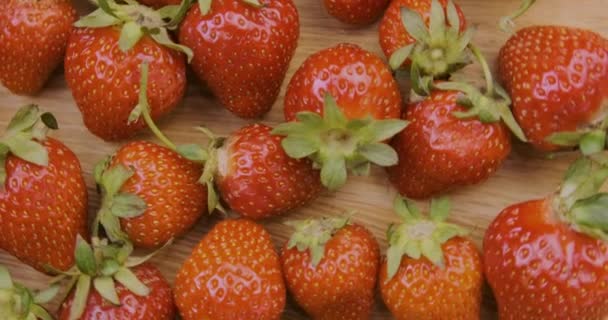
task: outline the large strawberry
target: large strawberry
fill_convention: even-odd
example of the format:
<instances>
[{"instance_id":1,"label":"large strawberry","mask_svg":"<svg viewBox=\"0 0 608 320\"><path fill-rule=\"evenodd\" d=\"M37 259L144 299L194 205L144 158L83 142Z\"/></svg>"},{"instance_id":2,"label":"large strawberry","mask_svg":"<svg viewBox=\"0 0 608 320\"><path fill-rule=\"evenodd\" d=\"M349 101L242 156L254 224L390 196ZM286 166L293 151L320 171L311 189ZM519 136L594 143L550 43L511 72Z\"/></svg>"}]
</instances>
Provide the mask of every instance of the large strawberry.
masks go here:
<instances>
[{"instance_id":1,"label":"large strawberry","mask_svg":"<svg viewBox=\"0 0 608 320\"><path fill-rule=\"evenodd\" d=\"M382 264L379 279L380 289L383 300L397 320L414 319L420 320L441 319L453 319L472 320L480 318L481 288L483 281L481 257L473 241L463 237L466 233L458 226L446 222L450 205L446 199L436 199L431 202L430 218L423 217L412 202L399 198L395 202L396 213L405 221L401 224L390 226L388 233L389 247L386 258Z\"/></svg>"},{"instance_id":2,"label":"large strawberry","mask_svg":"<svg viewBox=\"0 0 608 320\"><path fill-rule=\"evenodd\" d=\"M383 142L402 130L407 124L399 119L402 106L402 101L398 86L389 69L379 57L355 45L341 44L335 47L323 50L309 57L297 71L290 82L286 94L284 112L287 123L278 126L272 133L287 136L282 143L287 154L296 159L310 157L321 171L321 183L333 191L346 183L348 169L357 174L365 174L369 171L370 163L386 166L396 164L397 156L391 148Z\"/></svg>"},{"instance_id":3,"label":"large strawberry","mask_svg":"<svg viewBox=\"0 0 608 320\"><path fill-rule=\"evenodd\" d=\"M108 319L141 320L173 320L175 316L175 308L171 288L158 269L146 261L151 256L143 257L130 257L133 248L128 243L123 246L113 245L108 245L106 240L93 239L93 247L81 238L78 238L75 252L76 266L61 276L57 277L54 281L58 282L66 278L69 279L69 295L62 304L58 312L59 320L87 320Z\"/></svg>"},{"instance_id":4,"label":"large strawberry","mask_svg":"<svg viewBox=\"0 0 608 320\"><path fill-rule=\"evenodd\" d=\"M500 74L505 87L512 98L514 114L533 146L541 150L554 151L564 147L580 146L584 153L589 154L603 149L606 141L606 130L608 126L605 103L608 98L608 40L595 33L586 30L557 26L536 26L523 29L511 37L501 50L498 62Z\"/></svg>"},{"instance_id":5,"label":"large strawberry","mask_svg":"<svg viewBox=\"0 0 608 320\"><path fill-rule=\"evenodd\" d=\"M390 0L324 0L325 7L330 14L344 23L360 26L370 24L377 20L381 16L388 4Z\"/></svg>"},{"instance_id":6,"label":"large strawberry","mask_svg":"<svg viewBox=\"0 0 608 320\"><path fill-rule=\"evenodd\" d=\"M44 86L53 70L59 65L63 58L72 25L77 17L76 13L69 0L41 0L33 1L11 0L5 0L0 3L0 44L0 82L11 91L16 94L31 95L36 93Z\"/></svg>"},{"instance_id":7,"label":"large strawberry","mask_svg":"<svg viewBox=\"0 0 608 320\"><path fill-rule=\"evenodd\" d=\"M192 66L199 79L206 84L228 110L240 117L247 118L259 117L269 111L276 99L295 50L299 34L299 18L297 10L292 0L202 0L190 9L179 30L179 42L193 49L194 55Z\"/></svg>"},{"instance_id":8,"label":"large strawberry","mask_svg":"<svg viewBox=\"0 0 608 320\"><path fill-rule=\"evenodd\" d=\"M288 223L297 229L285 245L281 253L281 260L286 284L300 306L315 319L353 320L358 319L369 319L374 303L374 296L379 265L379 246L373 235L363 226L351 223L348 218L327 218L320 220L295 221Z\"/></svg>"},{"instance_id":9,"label":"large strawberry","mask_svg":"<svg viewBox=\"0 0 608 320\"><path fill-rule=\"evenodd\" d=\"M106 140L119 140L132 136L137 131L145 126L143 121L128 122L129 114L138 102L140 75L140 65L145 62L150 65L149 88L148 96L152 117L156 119L169 112L176 107L184 95L186 84L184 52L191 57L191 50L172 42L167 30L176 27L187 8L188 1L184 0L179 10L162 10L156 11L138 4L118 4L112 0L98 0L100 8L78 21L69 39L65 62L65 76L74 98L82 114L85 125L94 134Z\"/></svg>"},{"instance_id":10,"label":"large strawberry","mask_svg":"<svg viewBox=\"0 0 608 320\"><path fill-rule=\"evenodd\" d=\"M11 121L5 134L0 139L0 247L40 271L48 271L46 266L64 270L68 269L74 262L72 253L77 235L86 233L87 210L87 190L81 171L80 163L73 152L58 140L46 137L47 127L57 129L57 123L49 113L41 113L36 105L29 105L20 109Z\"/></svg>"},{"instance_id":11,"label":"large strawberry","mask_svg":"<svg viewBox=\"0 0 608 320\"><path fill-rule=\"evenodd\" d=\"M212 319L217 320L278 320L285 306L286 296L279 258L274 248L269 234L262 226L248 220L225 220L217 224L202 240L184 263L176 277L174 293L176 304L184 320Z\"/></svg>"},{"instance_id":12,"label":"large strawberry","mask_svg":"<svg viewBox=\"0 0 608 320\"><path fill-rule=\"evenodd\" d=\"M59 286L52 286L42 291L37 292L33 292L22 285L13 281L7 268L0 264L0 315L3 315L2 319L13 320L28 319L26 320L34 319L51 320L53 319L47 310L44 309L41 305L49 302L58 292Z\"/></svg>"},{"instance_id":13,"label":"large strawberry","mask_svg":"<svg viewBox=\"0 0 608 320\"><path fill-rule=\"evenodd\" d=\"M488 228L484 241L484 255L485 273L497 299L500 319L525 319L546 320L569 319L604 319L608 314L608 220L606 214L608 210L608 193L597 193L608 176L608 160L600 165L587 158L582 158L571 166L559 191L543 199L525 202L508 207L500 213Z\"/></svg>"},{"instance_id":14,"label":"large strawberry","mask_svg":"<svg viewBox=\"0 0 608 320\"><path fill-rule=\"evenodd\" d=\"M433 80L447 78L450 74L467 65L470 61L466 48L473 35L473 28L466 28L466 20L460 8L451 0L396 0L391 2L380 24L379 30L380 44L393 69L410 68L413 88L418 94L424 95L428 94Z\"/></svg>"}]
</instances>

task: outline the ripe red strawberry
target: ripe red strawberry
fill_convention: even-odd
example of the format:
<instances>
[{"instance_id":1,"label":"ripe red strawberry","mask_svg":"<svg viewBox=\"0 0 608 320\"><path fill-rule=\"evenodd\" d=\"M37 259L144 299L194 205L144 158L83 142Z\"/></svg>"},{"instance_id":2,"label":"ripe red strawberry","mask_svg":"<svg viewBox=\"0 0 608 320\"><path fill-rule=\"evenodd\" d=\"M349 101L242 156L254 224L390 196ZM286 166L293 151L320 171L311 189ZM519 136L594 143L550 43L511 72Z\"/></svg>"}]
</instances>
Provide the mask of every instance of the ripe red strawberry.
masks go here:
<instances>
[{"instance_id":1,"label":"ripe red strawberry","mask_svg":"<svg viewBox=\"0 0 608 320\"><path fill-rule=\"evenodd\" d=\"M606 220L608 193L595 194L608 177L608 169L605 165L599 168L588 159L583 158L572 166L560 191L543 199L516 204L503 210L488 228L484 241L484 255L485 273L497 299L500 319L535 319L539 320L562 319L604 319L608 314L608 230Z\"/></svg>"},{"instance_id":2,"label":"ripe red strawberry","mask_svg":"<svg viewBox=\"0 0 608 320\"><path fill-rule=\"evenodd\" d=\"M79 238L76 251L76 257L77 265L63 277L72 277L73 287L58 311L58 320L86 320L109 319L150 320L173 320L175 316L175 308L171 288L169 284L158 269L150 263L144 262L149 257L143 258L128 257L131 253L131 248L129 244L124 246L108 245L106 240L93 239L93 249L83 239Z\"/></svg>"},{"instance_id":3,"label":"ripe red strawberry","mask_svg":"<svg viewBox=\"0 0 608 320\"><path fill-rule=\"evenodd\" d=\"M13 281L7 268L0 264L0 313L4 319L35 319L52 319L51 314L40 305L48 302L57 294L59 286L52 286L40 292L33 292L22 285Z\"/></svg>"},{"instance_id":4,"label":"ripe red strawberry","mask_svg":"<svg viewBox=\"0 0 608 320\"><path fill-rule=\"evenodd\" d=\"M43 0L33 1L5 0L0 3L0 44L0 82L13 93L23 95L32 95L40 91L53 71L63 59L68 37L72 28L72 24L76 19L76 13L69 0Z\"/></svg>"},{"instance_id":5,"label":"ripe red strawberry","mask_svg":"<svg viewBox=\"0 0 608 320\"><path fill-rule=\"evenodd\" d=\"M449 202L442 199L432 201L430 218L422 217L414 204L397 198L396 203L396 212L404 219L404 223L390 228L388 234L389 247L386 258L382 264L379 277L380 289L383 300L395 318L399 320L404 319L428 320L433 319L464 319L472 320L480 318L481 288L483 281L481 258L473 242L462 236L466 233L460 227L445 222L449 211Z\"/></svg>"},{"instance_id":6,"label":"ripe red strawberry","mask_svg":"<svg viewBox=\"0 0 608 320\"><path fill-rule=\"evenodd\" d=\"M200 80L205 83L229 111L243 118L257 118L269 111L276 99L295 50L299 34L299 18L297 10L292 0L215 0L211 1L199 1L199 5L192 6L179 29L179 42L194 50L193 69Z\"/></svg>"},{"instance_id":7,"label":"ripe red strawberry","mask_svg":"<svg viewBox=\"0 0 608 320\"><path fill-rule=\"evenodd\" d=\"M130 137L145 126L142 120L129 122L129 115L138 102L140 79L140 65L147 62L150 66L148 97L152 116L155 120L166 114L176 107L184 95L186 83L184 55L180 51L190 53L189 49L171 42L167 29L177 26L179 15L169 23L162 19L161 11L155 11L142 5L118 5L110 0L99 0L111 8L106 11L99 9L76 23L77 28L70 35L65 61L65 76L74 98L82 114L84 123L91 132L105 140L118 140ZM112 14L119 14L124 17L128 11L132 15L137 14L140 18L135 21L116 19ZM159 33L147 33L151 29L158 29ZM121 30L130 30L125 32L121 34Z\"/></svg>"},{"instance_id":8,"label":"ripe red strawberry","mask_svg":"<svg viewBox=\"0 0 608 320\"><path fill-rule=\"evenodd\" d=\"M404 128L406 123L399 120L402 104L399 88L389 69L379 57L355 45L341 44L335 47L323 50L309 57L297 71L291 80L286 93L284 113L287 123L278 126L272 133L287 136L281 143L288 155L297 159L310 157L321 170L321 182L332 191L346 183L347 169L358 175L368 174L370 163L386 166L394 164L398 160L395 152L383 142Z\"/></svg>"},{"instance_id":9,"label":"ripe red strawberry","mask_svg":"<svg viewBox=\"0 0 608 320\"><path fill-rule=\"evenodd\" d=\"M274 248L269 234L262 226L248 220L241 219L221 221L205 236L182 266L176 278L174 295L181 317L185 320L211 319L218 320L278 320L285 306L285 290L279 258Z\"/></svg>"},{"instance_id":10,"label":"ripe red strawberry","mask_svg":"<svg viewBox=\"0 0 608 320\"><path fill-rule=\"evenodd\" d=\"M409 68L412 75L412 87L419 95L429 95L431 85L434 79L442 79L449 78L450 74L470 63L467 47L473 35L473 30L466 28L466 20L459 6L451 0L396 0L391 2L380 23L379 32L380 44L393 69Z\"/></svg>"},{"instance_id":11,"label":"ripe red strawberry","mask_svg":"<svg viewBox=\"0 0 608 320\"><path fill-rule=\"evenodd\" d=\"M36 106L31 105L21 108L10 123L6 132L0 140L0 248L15 256L25 263L45 273L47 266L66 271L74 262L73 253L75 241L78 234L86 234L87 208L87 190L81 171L80 163L73 152L59 141L51 138L44 138L47 128L43 128L42 123L52 128L56 128L56 122L49 113L42 114Z\"/></svg>"},{"instance_id":12,"label":"ripe red strawberry","mask_svg":"<svg viewBox=\"0 0 608 320\"><path fill-rule=\"evenodd\" d=\"M298 221L289 223L297 229L289 241L284 246L281 255L282 267L287 286L299 305L314 319L343 319L348 320L369 319L374 303L374 296L379 265L379 246L373 235L363 226L350 223L348 218L328 218L321 220L312 220Z\"/></svg>"},{"instance_id":13,"label":"ripe red strawberry","mask_svg":"<svg viewBox=\"0 0 608 320\"><path fill-rule=\"evenodd\" d=\"M245 127L232 134L225 142L223 147L218 150L218 168L216 176L216 182L221 195L230 208L244 217L255 219L265 218L283 214L310 201L320 193L321 187L318 171L314 169L311 162L306 159L295 160L291 158L286 154L281 145L282 137L271 135L272 128L261 124L253 124Z\"/></svg>"},{"instance_id":14,"label":"ripe red strawberry","mask_svg":"<svg viewBox=\"0 0 608 320\"><path fill-rule=\"evenodd\" d=\"M135 246L149 248L157 247L187 232L196 222L201 215L207 213L207 187L198 181L203 169L197 164L184 158L174 151L150 142L136 141L122 147L109 159L100 164L96 173L96 179L103 192L102 206L98 214L99 221L113 241L129 239Z\"/></svg>"},{"instance_id":15,"label":"ripe red strawberry","mask_svg":"<svg viewBox=\"0 0 608 320\"><path fill-rule=\"evenodd\" d=\"M330 14L344 23L355 25L367 25L372 23L380 17L389 3L389 0L324 0L325 7Z\"/></svg>"},{"instance_id":16,"label":"ripe red strawberry","mask_svg":"<svg viewBox=\"0 0 608 320\"><path fill-rule=\"evenodd\" d=\"M581 146L584 152L589 153L603 149L606 138L605 103L608 98L608 40L595 33L586 30L557 26L536 26L519 30L501 49L498 62L500 74L505 87L512 98L514 114L533 146L541 150L550 151L558 150L562 146Z\"/></svg>"}]
</instances>

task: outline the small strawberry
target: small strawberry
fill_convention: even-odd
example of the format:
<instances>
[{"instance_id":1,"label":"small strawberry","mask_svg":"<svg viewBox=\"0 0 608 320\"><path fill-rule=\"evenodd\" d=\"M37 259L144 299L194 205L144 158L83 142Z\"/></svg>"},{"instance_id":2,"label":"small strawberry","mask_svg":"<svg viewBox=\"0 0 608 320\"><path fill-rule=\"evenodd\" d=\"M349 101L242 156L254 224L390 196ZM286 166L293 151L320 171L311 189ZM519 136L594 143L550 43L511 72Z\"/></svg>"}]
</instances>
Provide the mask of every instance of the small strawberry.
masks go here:
<instances>
[{"instance_id":1,"label":"small strawberry","mask_svg":"<svg viewBox=\"0 0 608 320\"><path fill-rule=\"evenodd\" d=\"M268 112L276 100L297 45L299 34L299 18L297 10L292 0L201 0L198 5L192 6L179 29L179 42L193 49L194 55L192 67L198 78L207 85L225 107L231 112L242 118L257 118Z\"/></svg>"},{"instance_id":2,"label":"small strawberry","mask_svg":"<svg viewBox=\"0 0 608 320\"><path fill-rule=\"evenodd\" d=\"M389 2L389 0L324 0L325 7L330 14L342 22L348 24L361 26L370 24L377 20L383 13Z\"/></svg>"},{"instance_id":3,"label":"small strawberry","mask_svg":"<svg viewBox=\"0 0 608 320\"><path fill-rule=\"evenodd\" d=\"M367 174L372 163L384 166L396 164L397 158L395 152L384 142L404 128L407 124L399 119L402 106L402 101L398 86L389 69L379 57L355 45L341 44L335 47L323 50L309 57L293 76L287 90L284 112L287 123L278 126L272 133L285 136L282 145L289 156L297 159L310 157L321 171L321 182L332 191L346 183L348 169L357 174Z\"/></svg>"},{"instance_id":4,"label":"small strawberry","mask_svg":"<svg viewBox=\"0 0 608 320\"><path fill-rule=\"evenodd\" d=\"M18 320L22 319L33 320L41 319L45 320L49 320L53 319L47 310L40 306L49 302L58 292L60 286L51 286L44 290L34 293L27 288L20 284L13 282L8 269L0 264L0 315L2 315L2 319L11 320Z\"/></svg>"},{"instance_id":5,"label":"small strawberry","mask_svg":"<svg viewBox=\"0 0 608 320\"><path fill-rule=\"evenodd\" d=\"M314 319L343 319L348 320L369 319L374 303L374 295L379 265L379 246L373 235L363 225L351 224L348 218L328 218L320 220L297 221L289 223L296 229L290 240L284 246L281 255L282 267L287 286L300 306Z\"/></svg>"},{"instance_id":6,"label":"small strawberry","mask_svg":"<svg viewBox=\"0 0 608 320\"><path fill-rule=\"evenodd\" d=\"M144 5L149 6L153 8L159 9L166 6L171 5L180 5L181 1L182 0L138 0L138 2Z\"/></svg>"},{"instance_id":7,"label":"small strawberry","mask_svg":"<svg viewBox=\"0 0 608 320\"><path fill-rule=\"evenodd\" d=\"M70 268L74 262L72 254L77 234L86 234L87 208L87 190L81 171L80 163L74 153L58 140L46 137L47 128L57 129L57 123L51 114L40 112L37 106L29 105L20 109L11 121L5 134L0 139L0 247L24 262L40 271L47 271L47 266L63 270Z\"/></svg>"},{"instance_id":8,"label":"small strawberry","mask_svg":"<svg viewBox=\"0 0 608 320\"><path fill-rule=\"evenodd\" d=\"M133 248L128 243L122 246L114 245L108 245L106 240L93 239L93 248L83 238L78 238L75 254L77 264L72 269L55 279L55 284L67 278L69 282L69 295L62 304L58 312L58 320L86 320L109 319L150 320L173 320L175 316L175 308L171 288L158 269L146 261L151 256L141 257L130 257Z\"/></svg>"},{"instance_id":9,"label":"small strawberry","mask_svg":"<svg viewBox=\"0 0 608 320\"><path fill-rule=\"evenodd\" d=\"M586 30L556 26L536 26L523 29L510 38L500 51L498 65L503 84L512 98L514 115L535 148L546 151L554 151L564 147L580 146L584 153L588 154L603 150L606 140L606 131L608 123L605 118L605 103L608 98L608 40L595 33Z\"/></svg>"},{"instance_id":10,"label":"small strawberry","mask_svg":"<svg viewBox=\"0 0 608 320\"><path fill-rule=\"evenodd\" d=\"M503 210L489 226L484 239L484 256L485 274L497 300L500 319L509 320L529 319L542 320L575 319L605 319L608 314L608 217L608 193L597 193L608 176L608 162L603 154L602 166L587 158L581 158L571 166L559 191L543 199L516 204Z\"/></svg>"},{"instance_id":11,"label":"small strawberry","mask_svg":"<svg viewBox=\"0 0 608 320\"><path fill-rule=\"evenodd\" d=\"M485 180L499 169L511 151L509 127L520 140L525 141L522 130L518 126L509 108L511 101L502 88L495 84L487 62L478 49L472 43L469 47L482 66L486 79L486 94L466 83L458 82L438 82L433 85L429 96L412 103L404 113L403 118L411 124L394 138L391 143L399 156L399 163L387 169L390 180L402 195L418 199L431 197L455 187L476 184Z\"/></svg>"},{"instance_id":12,"label":"small strawberry","mask_svg":"<svg viewBox=\"0 0 608 320\"><path fill-rule=\"evenodd\" d=\"M481 289L483 281L481 257L473 242L463 237L466 233L460 227L446 222L450 204L446 199L436 199L431 202L430 218L423 217L413 203L399 197L395 202L396 212L404 220L402 224L390 227L388 233L389 248L387 252L387 256L382 265L379 277L380 289L383 300L396 319L415 319L419 320L436 319L480 319Z\"/></svg>"},{"instance_id":13,"label":"small strawberry","mask_svg":"<svg viewBox=\"0 0 608 320\"><path fill-rule=\"evenodd\" d=\"M33 95L40 91L47 81L53 71L62 61L73 22L78 18L76 12L69 0L41 0L33 1L11 0L0 1L0 44L0 82L13 93L23 95Z\"/></svg>"},{"instance_id":14,"label":"small strawberry","mask_svg":"<svg viewBox=\"0 0 608 320\"><path fill-rule=\"evenodd\" d=\"M430 87L434 79L443 79L448 78L450 74L460 69L470 63L467 47L473 35L473 28L466 28L466 20L460 8L451 0L396 0L391 2L380 24L379 30L380 44L393 69L410 68L413 89L420 95L427 95L430 91Z\"/></svg>"},{"instance_id":15,"label":"small strawberry","mask_svg":"<svg viewBox=\"0 0 608 320\"><path fill-rule=\"evenodd\" d=\"M162 10L156 11L138 4L118 4L111 0L98 0L100 8L78 21L69 39L65 62L65 76L74 98L82 114L85 125L91 132L105 140L118 140L130 137L145 126L143 121L129 121L129 114L138 102L140 75L140 65L147 62L150 66L149 92L148 96L152 117L156 119L166 114L176 107L183 97L186 86L185 64L183 52L191 57L191 51L187 48L173 43L167 30L176 27L188 6L188 1L184 0L179 10Z\"/></svg>"},{"instance_id":16,"label":"small strawberry","mask_svg":"<svg viewBox=\"0 0 608 320\"><path fill-rule=\"evenodd\" d=\"M269 234L262 226L248 220L240 219L221 221L205 236L182 266L175 280L175 300L181 316L185 320L213 319L218 320L278 320L285 306L286 296L279 258L274 248Z\"/></svg>"}]
</instances>

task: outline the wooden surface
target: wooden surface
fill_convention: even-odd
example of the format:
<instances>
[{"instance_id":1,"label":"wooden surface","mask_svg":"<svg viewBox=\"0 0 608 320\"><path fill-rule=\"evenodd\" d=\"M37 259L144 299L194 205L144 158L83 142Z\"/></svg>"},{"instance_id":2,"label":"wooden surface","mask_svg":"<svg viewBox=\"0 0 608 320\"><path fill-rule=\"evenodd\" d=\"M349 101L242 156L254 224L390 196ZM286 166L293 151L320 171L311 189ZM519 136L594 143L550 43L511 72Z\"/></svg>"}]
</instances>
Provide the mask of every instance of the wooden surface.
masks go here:
<instances>
[{"instance_id":1,"label":"wooden surface","mask_svg":"<svg viewBox=\"0 0 608 320\"><path fill-rule=\"evenodd\" d=\"M452 221L463 225L473 230L472 236L480 247L484 231L495 215L508 205L521 201L541 197L555 189L568 163L573 159L573 155L563 155L551 160L533 154L520 145L513 153L502 169L485 184L455 190L449 194L453 201ZM95 190L92 175L93 165L105 155L112 153L120 145L105 143L88 132L72 99L60 69L38 97L20 97L12 95L4 88L0 88L0 128L5 128L12 114L23 104L36 103L55 114L62 128L53 135L67 144L80 158L89 189L91 215L98 209L99 198ZM399 221L390 208L396 193L389 183L383 170L375 168L370 177L352 177L347 186L334 194L326 193L308 206L289 214L289 219L336 214L353 209L358 211L354 218L374 232L384 251L386 247L385 231L390 222ZM301 35L298 48L285 82L282 93L271 112L261 121L274 126L283 120L282 106L284 89L294 72L307 56L319 50L343 42L352 42L381 55L377 33L377 25L359 29L342 25L325 12L320 0L295 0L300 13ZM224 111L213 98L202 93L196 81L190 81L187 97L175 112L160 122L161 128L176 142L203 142L201 136L191 130L193 126L204 124L219 134L227 134L248 123ZM534 24L563 24L592 29L608 37L608 0L541 0L524 18L518 21L519 27ZM469 22L478 28L475 41L493 62L500 47L508 36L497 31L496 23L501 15L516 8L520 0L459 0ZM209 229L216 218L204 218L184 237L152 260L172 283L178 269L193 247ZM46 277L23 265L5 253L0 251L0 263L8 266L16 279L30 286L39 287ZM263 221L279 247L292 231L282 224L282 218ZM495 306L488 292L484 296L483 319L495 319ZM284 319L307 319L291 300L284 314ZM390 315L379 299L372 319L391 319ZM91 9L83 0L74 0L82 14ZM154 139L145 132L137 139ZM477 74L478 68L472 67L466 73Z\"/></svg>"}]
</instances>

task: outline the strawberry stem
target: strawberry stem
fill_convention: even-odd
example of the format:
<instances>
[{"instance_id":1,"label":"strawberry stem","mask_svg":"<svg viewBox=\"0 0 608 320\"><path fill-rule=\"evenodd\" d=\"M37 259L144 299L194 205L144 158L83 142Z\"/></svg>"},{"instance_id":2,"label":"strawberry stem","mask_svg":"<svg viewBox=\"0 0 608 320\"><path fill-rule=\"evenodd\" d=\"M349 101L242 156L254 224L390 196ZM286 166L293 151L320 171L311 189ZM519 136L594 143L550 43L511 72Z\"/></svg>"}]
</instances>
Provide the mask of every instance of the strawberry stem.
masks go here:
<instances>
[{"instance_id":1,"label":"strawberry stem","mask_svg":"<svg viewBox=\"0 0 608 320\"><path fill-rule=\"evenodd\" d=\"M530 7L537 1L535 0L523 0L519 8L514 12L507 16L501 18L499 25L500 29L505 32L511 32L515 25L514 20L520 17L527 12Z\"/></svg>"},{"instance_id":2,"label":"strawberry stem","mask_svg":"<svg viewBox=\"0 0 608 320\"><path fill-rule=\"evenodd\" d=\"M483 71L486 84L486 88L487 94L494 95L494 82L493 78L492 73L486 59L477 46L470 42L468 46L471 51L476 59L481 65Z\"/></svg>"}]
</instances>

